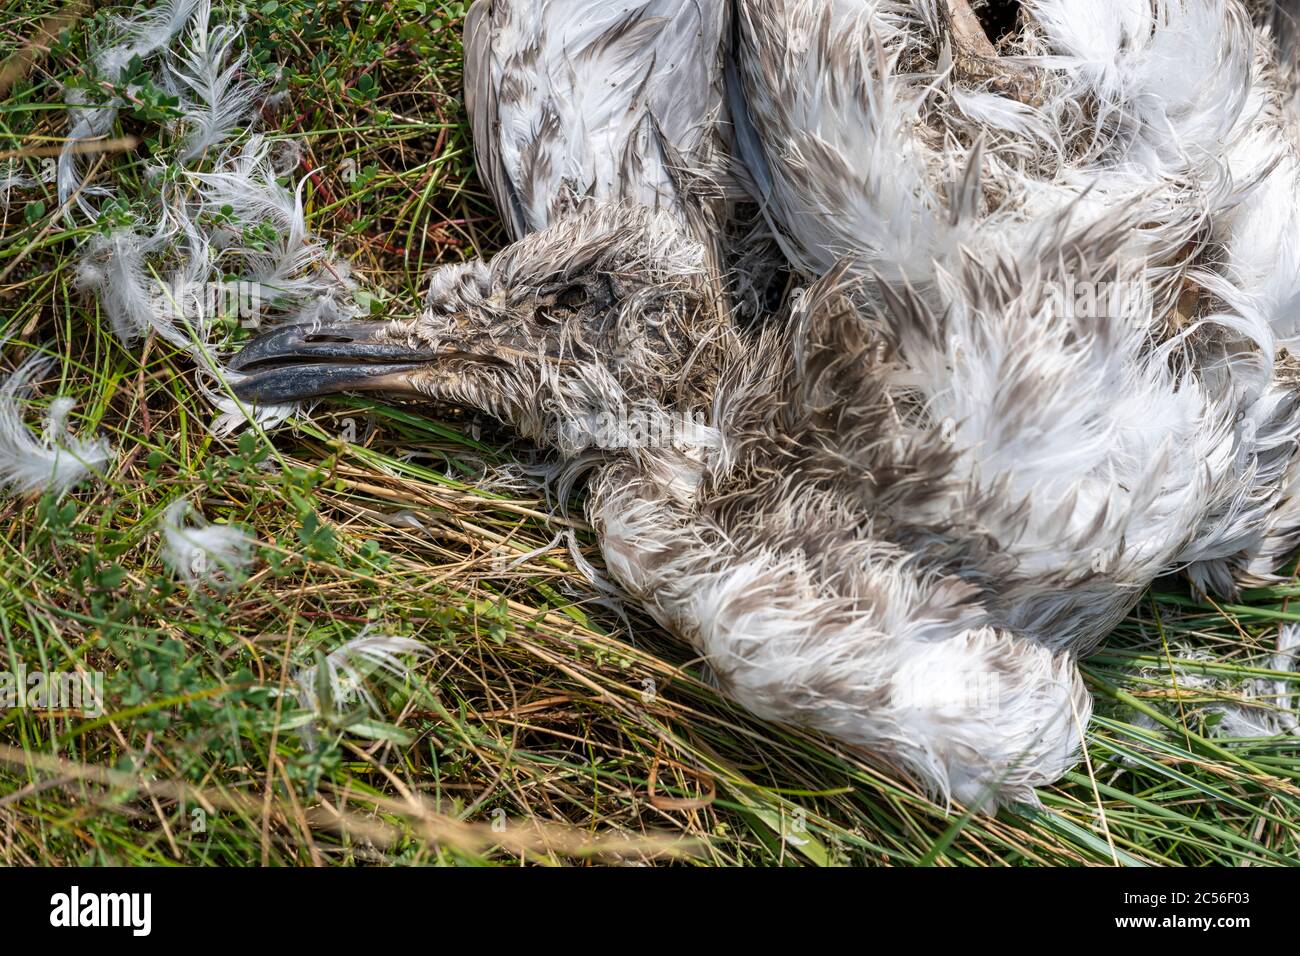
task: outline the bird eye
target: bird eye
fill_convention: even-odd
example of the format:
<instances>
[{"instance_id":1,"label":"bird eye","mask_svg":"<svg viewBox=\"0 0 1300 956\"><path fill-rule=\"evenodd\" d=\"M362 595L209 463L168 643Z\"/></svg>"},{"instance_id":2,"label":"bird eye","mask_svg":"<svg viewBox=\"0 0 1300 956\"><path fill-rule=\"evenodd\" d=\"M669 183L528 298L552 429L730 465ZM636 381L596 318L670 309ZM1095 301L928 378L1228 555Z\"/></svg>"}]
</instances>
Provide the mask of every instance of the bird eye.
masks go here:
<instances>
[{"instance_id":1,"label":"bird eye","mask_svg":"<svg viewBox=\"0 0 1300 956\"><path fill-rule=\"evenodd\" d=\"M588 299L588 294L584 286L576 285L567 288L559 292L556 297L556 304L566 309L577 309L585 305Z\"/></svg>"}]
</instances>

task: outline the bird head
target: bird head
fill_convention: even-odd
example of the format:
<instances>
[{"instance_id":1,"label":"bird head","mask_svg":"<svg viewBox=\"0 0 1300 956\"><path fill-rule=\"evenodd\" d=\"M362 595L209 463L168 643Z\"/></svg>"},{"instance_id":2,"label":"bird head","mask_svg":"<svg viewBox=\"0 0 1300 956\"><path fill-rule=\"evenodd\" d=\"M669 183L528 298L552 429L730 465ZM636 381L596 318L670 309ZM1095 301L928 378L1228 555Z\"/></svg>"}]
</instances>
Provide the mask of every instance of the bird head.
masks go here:
<instances>
[{"instance_id":1,"label":"bird head","mask_svg":"<svg viewBox=\"0 0 1300 956\"><path fill-rule=\"evenodd\" d=\"M433 273L423 313L413 318L287 326L250 342L232 361L234 393L244 402L274 404L355 391L380 392L475 408L507 421L529 437L544 440L558 429L579 430L590 416L631 404L683 409L704 407L730 337L708 278L703 248L670 216L631 205L589 203L544 230L524 237L488 261L444 266Z\"/></svg>"}]
</instances>

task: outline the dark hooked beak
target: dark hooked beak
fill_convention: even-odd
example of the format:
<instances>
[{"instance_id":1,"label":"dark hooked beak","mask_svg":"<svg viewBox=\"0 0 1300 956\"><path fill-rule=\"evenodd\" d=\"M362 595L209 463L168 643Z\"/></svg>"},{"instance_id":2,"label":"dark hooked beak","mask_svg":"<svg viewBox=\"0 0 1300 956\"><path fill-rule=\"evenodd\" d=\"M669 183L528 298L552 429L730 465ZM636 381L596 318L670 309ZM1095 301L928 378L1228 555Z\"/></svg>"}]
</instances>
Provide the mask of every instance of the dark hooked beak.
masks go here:
<instances>
[{"instance_id":1,"label":"dark hooked beak","mask_svg":"<svg viewBox=\"0 0 1300 956\"><path fill-rule=\"evenodd\" d=\"M260 336L243 348L228 365L244 375L230 384L239 400L264 405L285 403L349 391L385 391L413 394L412 373L438 358L434 352L378 341L378 335L386 323L359 321L314 326L308 325L289 326Z\"/></svg>"}]
</instances>

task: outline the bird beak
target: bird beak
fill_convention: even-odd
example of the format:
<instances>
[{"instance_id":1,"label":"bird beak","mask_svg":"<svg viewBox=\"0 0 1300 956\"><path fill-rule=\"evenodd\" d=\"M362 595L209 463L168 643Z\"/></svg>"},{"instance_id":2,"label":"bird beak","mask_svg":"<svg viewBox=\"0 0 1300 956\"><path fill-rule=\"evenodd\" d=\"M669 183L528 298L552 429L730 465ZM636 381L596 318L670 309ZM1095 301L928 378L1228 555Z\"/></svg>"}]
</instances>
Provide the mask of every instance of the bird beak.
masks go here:
<instances>
[{"instance_id":1,"label":"bird beak","mask_svg":"<svg viewBox=\"0 0 1300 956\"><path fill-rule=\"evenodd\" d=\"M256 338L235 356L228 366L243 375L230 383L235 394L241 401L264 405L285 403L349 391L380 391L419 395L410 375L438 358L436 353L377 340L385 322L356 321L321 325L301 325L282 328Z\"/></svg>"}]
</instances>

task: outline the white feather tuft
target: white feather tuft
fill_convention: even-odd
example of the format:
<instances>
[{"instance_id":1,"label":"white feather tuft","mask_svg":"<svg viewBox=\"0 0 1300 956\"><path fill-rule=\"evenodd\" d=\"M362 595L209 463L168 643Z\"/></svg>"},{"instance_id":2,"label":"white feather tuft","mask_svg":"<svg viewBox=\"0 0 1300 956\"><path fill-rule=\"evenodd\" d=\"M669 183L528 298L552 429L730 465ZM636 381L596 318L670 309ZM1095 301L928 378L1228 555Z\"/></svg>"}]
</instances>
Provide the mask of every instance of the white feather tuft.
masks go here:
<instances>
[{"instance_id":1,"label":"white feather tuft","mask_svg":"<svg viewBox=\"0 0 1300 956\"><path fill-rule=\"evenodd\" d=\"M60 494L95 473L103 473L113 453L111 446L105 438L84 439L71 435L67 427L67 418L75 402L64 396L50 402L43 436L38 440L24 424L21 405L30 395L36 381L50 369L54 360L35 354L23 362L0 387L0 484L20 494L34 494L50 489Z\"/></svg>"},{"instance_id":2,"label":"white feather tuft","mask_svg":"<svg viewBox=\"0 0 1300 956\"><path fill-rule=\"evenodd\" d=\"M324 719L334 715L325 712L320 696L323 680L335 709L359 701L372 712L379 712L379 706L366 684L366 679L378 671L398 680L405 680L409 672L402 656L428 657L431 653L427 646L413 639L374 634L368 630L324 656L324 673L315 663L293 675L301 705Z\"/></svg>"},{"instance_id":3,"label":"white feather tuft","mask_svg":"<svg viewBox=\"0 0 1300 956\"><path fill-rule=\"evenodd\" d=\"M248 55L242 44L243 16L226 18L214 13L210 0L169 0L151 12L113 21L116 41L94 58L101 78L114 83L134 57L147 64L157 81L179 99L178 145L149 170L158 187L158 203L151 209L136 212L134 221L88 239L77 273L78 286L97 295L118 337L128 346L149 333L193 354L202 371L201 389L217 410L210 430L225 436L253 422L265 428L282 422L293 409L286 407L243 409L229 397L229 375L218 358L229 341L230 322L256 326L350 318L360 313L346 265L308 230L302 203L302 184L288 189L277 180L296 166L294 148L274 147L261 136L248 134L265 88L246 78ZM80 210L93 221L97 214L91 198L107 194L103 187L83 188L76 143L109 134L122 101L90 105L81 89L69 88L70 129L57 171L60 200L67 203L75 192Z\"/></svg>"},{"instance_id":4,"label":"white feather tuft","mask_svg":"<svg viewBox=\"0 0 1300 956\"><path fill-rule=\"evenodd\" d=\"M11 159L0 164L0 211L7 210L11 204L11 196L14 191L22 191L35 186L35 180L19 172L16 162Z\"/></svg>"},{"instance_id":5,"label":"white feather tuft","mask_svg":"<svg viewBox=\"0 0 1300 956\"><path fill-rule=\"evenodd\" d=\"M165 0L155 8L128 18L113 17L112 30L119 42L98 52L93 59L100 79L116 85L127 66L137 57L142 62L149 61L162 50L185 28L199 0ZM78 148L88 141L107 135L111 130L123 101L116 96L102 104L92 105L85 102L85 90L71 86L66 96L71 125L58 160L56 179L60 203L71 214L70 202L75 195L78 206L88 219L95 220L96 212L88 197L107 194L103 187L83 187L83 158Z\"/></svg>"},{"instance_id":6,"label":"white feather tuft","mask_svg":"<svg viewBox=\"0 0 1300 956\"><path fill-rule=\"evenodd\" d=\"M250 405L236 400L228 389L242 378L244 374L231 370L200 369L197 380L199 390L217 414L206 426L215 437L225 438L235 434L250 424L256 428L265 430L275 428L290 418L297 409L298 405Z\"/></svg>"},{"instance_id":7,"label":"white feather tuft","mask_svg":"<svg viewBox=\"0 0 1300 956\"><path fill-rule=\"evenodd\" d=\"M1193 708L1212 718L1208 723L1208 734L1221 738L1248 738L1277 736L1283 734L1300 734L1300 718L1292 708L1293 692L1290 685L1299 680L1300 625L1288 624L1280 627L1276 651L1265 659L1249 662L1252 667L1276 671L1290 677L1237 679L1210 672L1206 668L1215 664L1215 656L1203 649L1182 644L1171 646L1172 668L1147 668L1142 673L1145 679L1156 682L1168 682L1172 669L1173 679L1182 695L1210 699ZM1175 708L1170 706L1170 715L1175 716Z\"/></svg>"},{"instance_id":8,"label":"white feather tuft","mask_svg":"<svg viewBox=\"0 0 1300 956\"><path fill-rule=\"evenodd\" d=\"M187 139L179 161L186 162L202 155L205 151L226 141L252 114L260 92L256 85L242 78L248 54L238 47L243 20L212 25L210 0L203 0L195 12L184 50L164 62L167 89L180 98Z\"/></svg>"},{"instance_id":9,"label":"white feather tuft","mask_svg":"<svg viewBox=\"0 0 1300 956\"><path fill-rule=\"evenodd\" d=\"M219 590L226 590L235 586L245 578L252 564L256 539L240 528L224 525L209 524L200 516L191 516L192 508L185 499L178 499L167 507L163 520L163 560L172 571L191 588L209 586Z\"/></svg>"}]
</instances>

